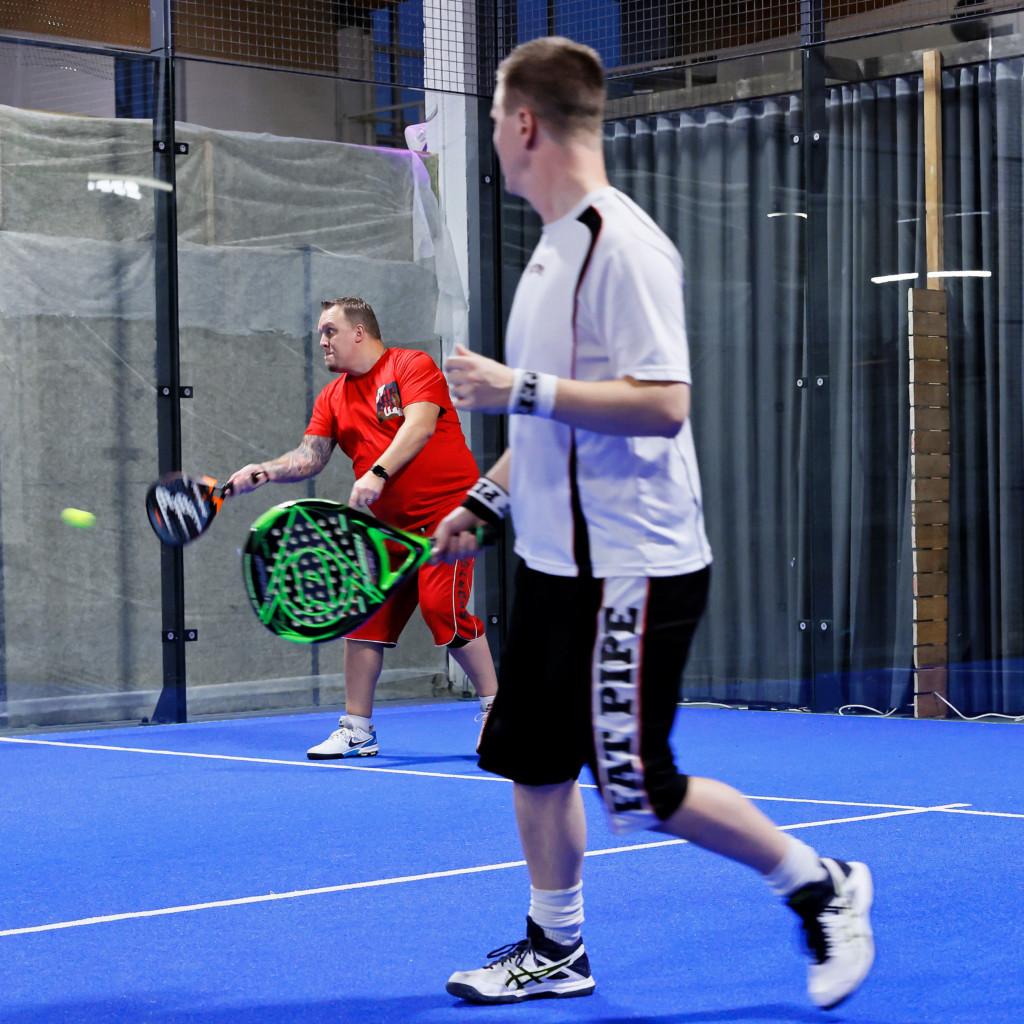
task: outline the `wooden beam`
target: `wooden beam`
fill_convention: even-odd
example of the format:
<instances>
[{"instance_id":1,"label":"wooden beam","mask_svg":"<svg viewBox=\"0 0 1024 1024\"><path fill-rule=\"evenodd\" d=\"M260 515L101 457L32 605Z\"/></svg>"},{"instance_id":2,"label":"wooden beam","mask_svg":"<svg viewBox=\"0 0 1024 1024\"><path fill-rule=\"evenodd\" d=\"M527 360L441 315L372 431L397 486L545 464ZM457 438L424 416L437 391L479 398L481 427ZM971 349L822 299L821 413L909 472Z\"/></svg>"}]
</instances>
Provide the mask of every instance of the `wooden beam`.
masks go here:
<instances>
[{"instance_id":1,"label":"wooden beam","mask_svg":"<svg viewBox=\"0 0 1024 1024\"><path fill-rule=\"evenodd\" d=\"M909 308L913 313L947 313L947 298L945 290L910 289L911 294Z\"/></svg>"},{"instance_id":2,"label":"wooden beam","mask_svg":"<svg viewBox=\"0 0 1024 1024\"><path fill-rule=\"evenodd\" d=\"M948 670L946 664L917 668L915 674L914 708L916 717L948 717L948 707L939 697L946 697L948 689Z\"/></svg>"},{"instance_id":3,"label":"wooden beam","mask_svg":"<svg viewBox=\"0 0 1024 1024\"><path fill-rule=\"evenodd\" d=\"M944 384L927 384L914 381L909 386L912 405L916 407L938 407L947 408L949 404L949 395L948 386Z\"/></svg>"},{"instance_id":4,"label":"wooden beam","mask_svg":"<svg viewBox=\"0 0 1024 1024\"><path fill-rule=\"evenodd\" d=\"M946 620L948 613L948 600L944 597L932 597L918 599L916 611L928 620ZM928 556L946 555L946 552L933 551L919 553ZM944 571L947 563L936 560L935 564ZM930 558L919 571L929 571L928 567L931 562Z\"/></svg>"},{"instance_id":5,"label":"wooden beam","mask_svg":"<svg viewBox=\"0 0 1024 1024\"><path fill-rule=\"evenodd\" d=\"M948 610L950 457L949 370L946 294L938 279L934 285L929 280L929 289L910 289L908 294L911 503L913 633L914 711L918 717L945 717L948 709L940 698L946 695L948 668ZM929 270L942 268L933 262L937 252L941 261L941 221L939 217L937 251L932 250L934 223L928 222ZM937 163L942 154L931 153Z\"/></svg>"},{"instance_id":6,"label":"wooden beam","mask_svg":"<svg viewBox=\"0 0 1024 1024\"><path fill-rule=\"evenodd\" d=\"M948 550L948 526L939 526L917 526L913 531L913 549L940 550Z\"/></svg>"},{"instance_id":7,"label":"wooden beam","mask_svg":"<svg viewBox=\"0 0 1024 1024\"><path fill-rule=\"evenodd\" d=\"M947 337L947 324L945 311L937 312L919 312L916 308L911 314L909 323L911 334L916 336ZM940 286L937 282L936 287Z\"/></svg>"},{"instance_id":8,"label":"wooden beam","mask_svg":"<svg viewBox=\"0 0 1024 1024\"><path fill-rule=\"evenodd\" d=\"M945 455L912 454L911 459L911 469L913 477L938 477L949 478L950 468L950 457Z\"/></svg>"},{"instance_id":9,"label":"wooden beam","mask_svg":"<svg viewBox=\"0 0 1024 1024\"><path fill-rule=\"evenodd\" d=\"M948 501L913 501L911 505L912 525L937 525L944 524L948 525L950 517Z\"/></svg>"},{"instance_id":10,"label":"wooden beam","mask_svg":"<svg viewBox=\"0 0 1024 1024\"><path fill-rule=\"evenodd\" d=\"M945 338L910 335L910 357L914 360L922 359L929 360L937 359L942 360L948 360L948 343ZM924 294L923 290L916 294Z\"/></svg>"},{"instance_id":11,"label":"wooden beam","mask_svg":"<svg viewBox=\"0 0 1024 1024\"><path fill-rule=\"evenodd\" d=\"M924 383L948 385L949 379L949 373L948 360L940 359L911 358L910 363L910 383Z\"/></svg>"},{"instance_id":12,"label":"wooden beam","mask_svg":"<svg viewBox=\"0 0 1024 1024\"><path fill-rule=\"evenodd\" d=\"M941 408L915 407L912 405L910 411L912 431L947 431L949 424L949 407Z\"/></svg>"},{"instance_id":13,"label":"wooden beam","mask_svg":"<svg viewBox=\"0 0 1024 1024\"><path fill-rule=\"evenodd\" d=\"M912 450L914 454L950 454L950 436L948 431L938 430L927 430L915 429L912 442ZM928 496L921 494L914 496L919 500L935 500L935 496ZM943 500L948 500L948 493L942 496Z\"/></svg>"},{"instance_id":14,"label":"wooden beam","mask_svg":"<svg viewBox=\"0 0 1024 1024\"><path fill-rule=\"evenodd\" d=\"M941 108L942 68L941 53L935 49L923 54L924 93L925 212L927 267L929 274L943 271L943 224ZM942 280L930 276L927 280L927 288L931 290L942 290Z\"/></svg>"},{"instance_id":15,"label":"wooden beam","mask_svg":"<svg viewBox=\"0 0 1024 1024\"><path fill-rule=\"evenodd\" d=\"M949 548L923 548L913 553L913 572L949 572ZM945 618L946 598L941 597L923 598L913 607L914 614L919 617L922 622L931 622L939 618ZM943 609L942 614L938 614L939 606Z\"/></svg>"},{"instance_id":16,"label":"wooden beam","mask_svg":"<svg viewBox=\"0 0 1024 1024\"><path fill-rule=\"evenodd\" d=\"M914 647L914 667L918 669L940 664L945 665L948 659L948 648L946 644L926 645Z\"/></svg>"},{"instance_id":17,"label":"wooden beam","mask_svg":"<svg viewBox=\"0 0 1024 1024\"><path fill-rule=\"evenodd\" d=\"M912 500L948 500L950 492L950 483L948 478L921 478L912 480Z\"/></svg>"}]
</instances>

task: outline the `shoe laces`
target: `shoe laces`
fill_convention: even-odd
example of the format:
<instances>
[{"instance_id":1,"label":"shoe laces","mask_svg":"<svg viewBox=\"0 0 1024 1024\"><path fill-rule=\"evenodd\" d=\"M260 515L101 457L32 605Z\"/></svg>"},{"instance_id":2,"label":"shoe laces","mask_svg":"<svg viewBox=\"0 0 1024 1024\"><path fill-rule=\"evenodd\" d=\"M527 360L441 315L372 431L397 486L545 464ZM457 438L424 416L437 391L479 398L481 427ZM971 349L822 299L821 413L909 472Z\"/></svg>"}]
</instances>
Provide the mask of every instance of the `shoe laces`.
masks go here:
<instances>
[{"instance_id":1,"label":"shoe laces","mask_svg":"<svg viewBox=\"0 0 1024 1024\"><path fill-rule=\"evenodd\" d=\"M834 947L841 920L839 908L829 905L824 908L818 916L805 923L805 932L809 949L814 955L818 963L825 963Z\"/></svg>"},{"instance_id":2,"label":"shoe laces","mask_svg":"<svg viewBox=\"0 0 1024 1024\"><path fill-rule=\"evenodd\" d=\"M813 898L818 894L810 891L805 898L799 901L795 900L790 904L800 918L808 949L818 964L822 964L827 961L835 947L842 942L847 923L847 912L850 906L848 898L834 892L823 904Z\"/></svg>"},{"instance_id":3,"label":"shoe laces","mask_svg":"<svg viewBox=\"0 0 1024 1024\"><path fill-rule=\"evenodd\" d=\"M528 937L498 948L487 953L487 959L494 961L486 965L485 969L492 969L501 967L506 964L513 964L517 967L521 965L527 954L533 951L532 942Z\"/></svg>"}]
</instances>

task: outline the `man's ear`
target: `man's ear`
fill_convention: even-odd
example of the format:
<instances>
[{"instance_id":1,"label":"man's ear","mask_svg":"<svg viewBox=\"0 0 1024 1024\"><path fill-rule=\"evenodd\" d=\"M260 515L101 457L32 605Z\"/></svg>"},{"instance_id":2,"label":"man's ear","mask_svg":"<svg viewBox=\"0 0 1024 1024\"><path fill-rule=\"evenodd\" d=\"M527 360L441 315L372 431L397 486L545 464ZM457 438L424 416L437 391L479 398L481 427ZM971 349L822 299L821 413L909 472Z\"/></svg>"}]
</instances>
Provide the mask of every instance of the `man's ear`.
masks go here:
<instances>
[{"instance_id":1,"label":"man's ear","mask_svg":"<svg viewBox=\"0 0 1024 1024\"><path fill-rule=\"evenodd\" d=\"M537 118L533 111L525 107L520 107L517 113L517 127L527 149L535 148L539 132L539 126Z\"/></svg>"}]
</instances>

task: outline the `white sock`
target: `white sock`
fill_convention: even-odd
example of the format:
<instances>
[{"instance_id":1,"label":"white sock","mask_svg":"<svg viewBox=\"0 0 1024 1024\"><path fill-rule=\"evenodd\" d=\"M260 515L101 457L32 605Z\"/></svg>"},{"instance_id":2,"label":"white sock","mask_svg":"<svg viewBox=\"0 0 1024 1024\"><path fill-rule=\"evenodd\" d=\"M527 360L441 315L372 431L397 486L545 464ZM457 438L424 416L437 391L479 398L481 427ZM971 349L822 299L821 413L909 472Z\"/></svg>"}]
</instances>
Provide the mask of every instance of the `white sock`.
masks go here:
<instances>
[{"instance_id":1,"label":"white sock","mask_svg":"<svg viewBox=\"0 0 1024 1024\"><path fill-rule=\"evenodd\" d=\"M372 718L360 716L346 713L345 718L352 724L364 732L368 732L372 731Z\"/></svg>"},{"instance_id":2,"label":"white sock","mask_svg":"<svg viewBox=\"0 0 1024 1024\"><path fill-rule=\"evenodd\" d=\"M828 878L828 874L821 862L818 854L814 849L791 835L786 835L787 849L782 860L775 869L764 876L766 882L777 895L786 896L805 885Z\"/></svg>"},{"instance_id":3,"label":"white sock","mask_svg":"<svg viewBox=\"0 0 1024 1024\"><path fill-rule=\"evenodd\" d=\"M479 700L481 712L485 713L489 712L493 703L495 695L494 694L487 696L480 696Z\"/></svg>"},{"instance_id":4,"label":"white sock","mask_svg":"<svg viewBox=\"0 0 1024 1024\"><path fill-rule=\"evenodd\" d=\"M544 932L549 939L561 945L574 944L580 937L584 918L583 907L582 880L571 888L559 890L540 890L531 886L529 916Z\"/></svg>"}]
</instances>

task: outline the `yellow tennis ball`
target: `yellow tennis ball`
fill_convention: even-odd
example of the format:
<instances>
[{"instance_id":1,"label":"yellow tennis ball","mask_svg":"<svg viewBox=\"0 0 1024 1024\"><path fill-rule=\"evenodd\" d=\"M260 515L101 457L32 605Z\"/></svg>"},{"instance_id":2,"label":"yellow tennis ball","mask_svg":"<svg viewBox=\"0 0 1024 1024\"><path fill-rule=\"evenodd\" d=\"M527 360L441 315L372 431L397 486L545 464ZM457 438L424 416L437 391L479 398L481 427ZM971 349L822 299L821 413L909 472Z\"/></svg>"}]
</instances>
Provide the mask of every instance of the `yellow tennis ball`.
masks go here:
<instances>
[{"instance_id":1,"label":"yellow tennis ball","mask_svg":"<svg viewBox=\"0 0 1024 1024\"><path fill-rule=\"evenodd\" d=\"M92 513L88 511L80 509L68 507L63 509L60 514L63 522L72 527L82 529L87 529L93 527L96 521L96 516Z\"/></svg>"}]
</instances>

